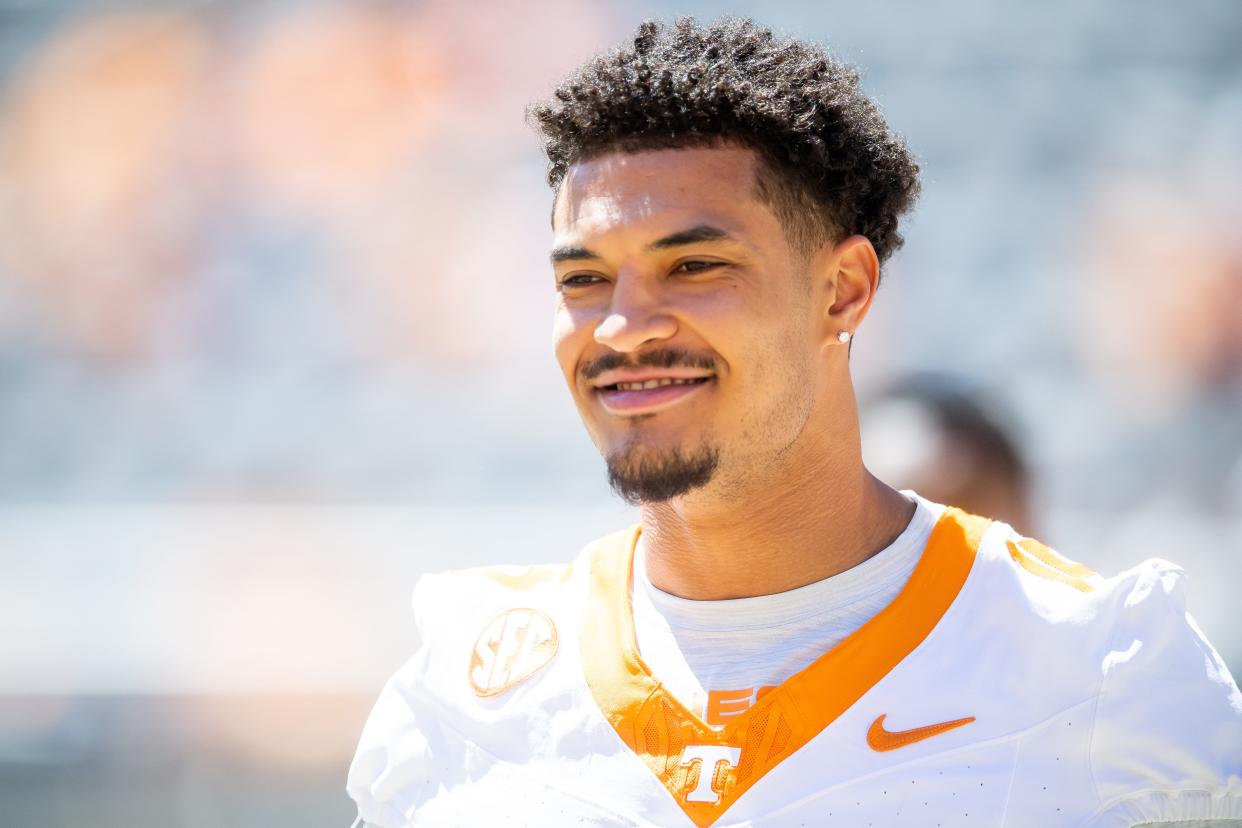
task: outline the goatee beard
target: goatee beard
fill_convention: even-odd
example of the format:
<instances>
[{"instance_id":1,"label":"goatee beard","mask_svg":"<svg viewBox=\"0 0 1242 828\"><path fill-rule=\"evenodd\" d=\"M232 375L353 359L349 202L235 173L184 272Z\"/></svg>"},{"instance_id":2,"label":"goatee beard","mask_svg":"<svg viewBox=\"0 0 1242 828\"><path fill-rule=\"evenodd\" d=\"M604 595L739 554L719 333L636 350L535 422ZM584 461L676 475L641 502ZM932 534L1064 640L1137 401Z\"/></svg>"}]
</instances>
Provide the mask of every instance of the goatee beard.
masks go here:
<instances>
[{"instance_id":1,"label":"goatee beard","mask_svg":"<svg viewBox=\"0 0 1242 828\"><path fill-rule=\"evenodd\" d=\"M609 482L612 489L630 505L664 502L683 495L708 483L715 471L719 460L719 451L712 447L706 447L689 456L676 449L653 456L642 456L635 459L625 452L615 453L606 457Z\"/></svg>"}]
</instances>

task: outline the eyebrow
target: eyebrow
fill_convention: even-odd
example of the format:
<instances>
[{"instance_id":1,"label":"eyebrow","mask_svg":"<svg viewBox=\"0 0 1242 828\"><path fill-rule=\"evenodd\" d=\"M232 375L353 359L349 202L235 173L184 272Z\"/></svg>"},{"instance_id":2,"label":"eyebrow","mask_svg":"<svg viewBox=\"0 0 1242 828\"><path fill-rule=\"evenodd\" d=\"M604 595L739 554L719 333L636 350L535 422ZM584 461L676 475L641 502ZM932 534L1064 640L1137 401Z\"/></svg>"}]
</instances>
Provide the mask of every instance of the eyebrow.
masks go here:
<instances>
[{"instance_id":1,"label":"eyebrow","mask_svg":"<svg viewBox=\"0 0 1242 828\"><path fill-rule=\"evenodd\" d=\"M573 260L598 260L602 258L597 254L587 248L579 246L565 246L555 248L551 251L550 260L554 264L564 261Z\"/></svg>"},{"instance_id":2,"label":"eyebrow","mask_svg":"<svg viewBox=\"0 0 1242 828\"><path fill-rule=\"evenodd\" d=\"M704 242L727 241L734 241L733 237L723 229L709 225L702 224L670 235L657 240L648 246L648 250L658 250Z\"/></svg>"},{"instance_id":3,"label":"eyebrow","mask_svg":"<svg viewBox=\"0 0 1242 828\"><path fill-rule=\"evenodd\" d=\"M727 231L710 225L702 224L665 236L648 245L648 250L655 251L704 242L730 242L736 240ZM600 255L582 246L565 246L555 248L551 251L550 258L553 264L570 260L601 260Z\"/></svg>"}]
</instances>

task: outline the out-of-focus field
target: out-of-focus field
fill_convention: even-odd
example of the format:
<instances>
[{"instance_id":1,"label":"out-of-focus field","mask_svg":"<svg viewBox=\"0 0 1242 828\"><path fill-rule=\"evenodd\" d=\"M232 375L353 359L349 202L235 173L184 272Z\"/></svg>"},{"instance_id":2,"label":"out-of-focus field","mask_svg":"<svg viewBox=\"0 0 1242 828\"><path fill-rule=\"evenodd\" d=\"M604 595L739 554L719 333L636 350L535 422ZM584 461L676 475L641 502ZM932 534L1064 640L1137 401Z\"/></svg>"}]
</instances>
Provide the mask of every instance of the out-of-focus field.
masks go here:
<instances>
[{"instance_id":1,"label":"out-of-focus field","mask_svg":"<svg viewBox=\"0 0 1242 828\"><path fill-rule=\"evenodd\" d=\"M537 139L523 124L523 107L583 58L627 35L642 17L721 13L713 3L528 2L92 4L64 1L0 7L0 824L339 827L353 818L342 784L357 732L380 685L417 645L407 602L420 572L489 563L567 560L587 540L634 519L610 494L552 360L547 193ZM863 396L915 371L946 372L995 403L1031 464L1037 536L1107 575L1156 555L1187 567L1191 609L1236 673L1242 670L1238 575L1242 568L1242 78L1242 6L1232 1L851 3L777 0L728 7L821 42L863 69L864 84L921 159L925 192L852 355ZM920 450L915 433L891 432L867 453L876 468L897 469Z\"/></svg>"},{"instance_id":2,"label":"out-of-focus field","mask_svg":"<svg viewBox=\"0 0 1242 828\"><path fill-rule=\"evenodd\" d=\"M128 694L61 697L43 695L0 697L0 724L5 730L5 753L0 756L0 784L5 824L64 826L178 825L187 827L349 825L355 814L341 790L342 758L350 753L371 701L367 696L318 694L294 696Z\"/></svg>"}]
</instances>

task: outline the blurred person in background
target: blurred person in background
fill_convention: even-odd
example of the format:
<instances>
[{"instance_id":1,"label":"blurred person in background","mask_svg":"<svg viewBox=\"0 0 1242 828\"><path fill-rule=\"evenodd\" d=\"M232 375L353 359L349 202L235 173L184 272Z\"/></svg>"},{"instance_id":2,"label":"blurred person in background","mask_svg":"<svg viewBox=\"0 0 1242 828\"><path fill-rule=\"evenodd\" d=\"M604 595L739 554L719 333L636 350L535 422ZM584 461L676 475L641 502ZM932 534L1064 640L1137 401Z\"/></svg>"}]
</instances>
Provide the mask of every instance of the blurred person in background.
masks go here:
<instances>
[{"instance_id":1,"label":"blurred person in background","mask_svg":"<svg viewBox=\"0 0 1242 828\"><path fill-rule=\"evenodd\" d=\"M913 489L932 501L955 504L963 510L1006 522L1024 535L1035 535L1031 506L1031 483L1028 465L1006 419L978 393L972 393L962 382L946 376L928 374L898 380L864 402L861 415L864 456L875 475L900 489Z\"/></svg>"},{"instance_id":2,"label":"blurred person in background","mask_svg":"<svg viewBox=\"0 0 1242 828\"><path fill-rule=\"evenodd\" d=\"M366 826L521 824L939 824L1105 826L1192 820L1223 825L1242 819L1242 694L1185 611L1179 569L1156 559L1107 579L1005 525L883 484L863 465L848 347L869 312L884 261L902 243L897 224L919 193L918 167L860 88L857 73L807 42L781 39L749 20L724 20L705 27L684 19L670 25L643 23L630 43L591 59L531 111L548 155L554 197L552 261L557 285L556 354L568 387L618 494L641 508L641 524L591 543L570 566L490 568L425 577L415 589L415 606L423 647L386 685L362 735L347 785Z\"/></svg>"}]
</instances>

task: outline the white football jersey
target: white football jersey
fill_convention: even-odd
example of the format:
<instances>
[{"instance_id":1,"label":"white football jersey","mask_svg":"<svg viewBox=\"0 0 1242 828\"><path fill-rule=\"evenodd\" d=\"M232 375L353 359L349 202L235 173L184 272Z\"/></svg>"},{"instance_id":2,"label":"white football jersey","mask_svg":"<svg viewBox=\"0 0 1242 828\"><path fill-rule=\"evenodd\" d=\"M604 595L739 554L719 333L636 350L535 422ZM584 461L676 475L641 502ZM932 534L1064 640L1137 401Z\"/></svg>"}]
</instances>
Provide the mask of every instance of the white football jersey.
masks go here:
<instances>
[{"instance_id":1,"label":"white football jersey","mask_svg":"<svg viewBox=\"0 0 1242 828\"><path fill-rule=\"evenodd\" d=\"M639 656L633 631L629 583L638 527L596 541L569 567L489 568L426 577L416 586L414 603L422 648L385 686L364 731L347 783L363 824L386 828L405 826L953 826L1124 827L1147 822L1242 818L1242 693L1185 611L1180 569L1155 559L1108 580L1002 525L949 508L943 512L911 577L894 600L861 628L719 728L709 726L672 696Z\"/></svg>"}]
</instances>

